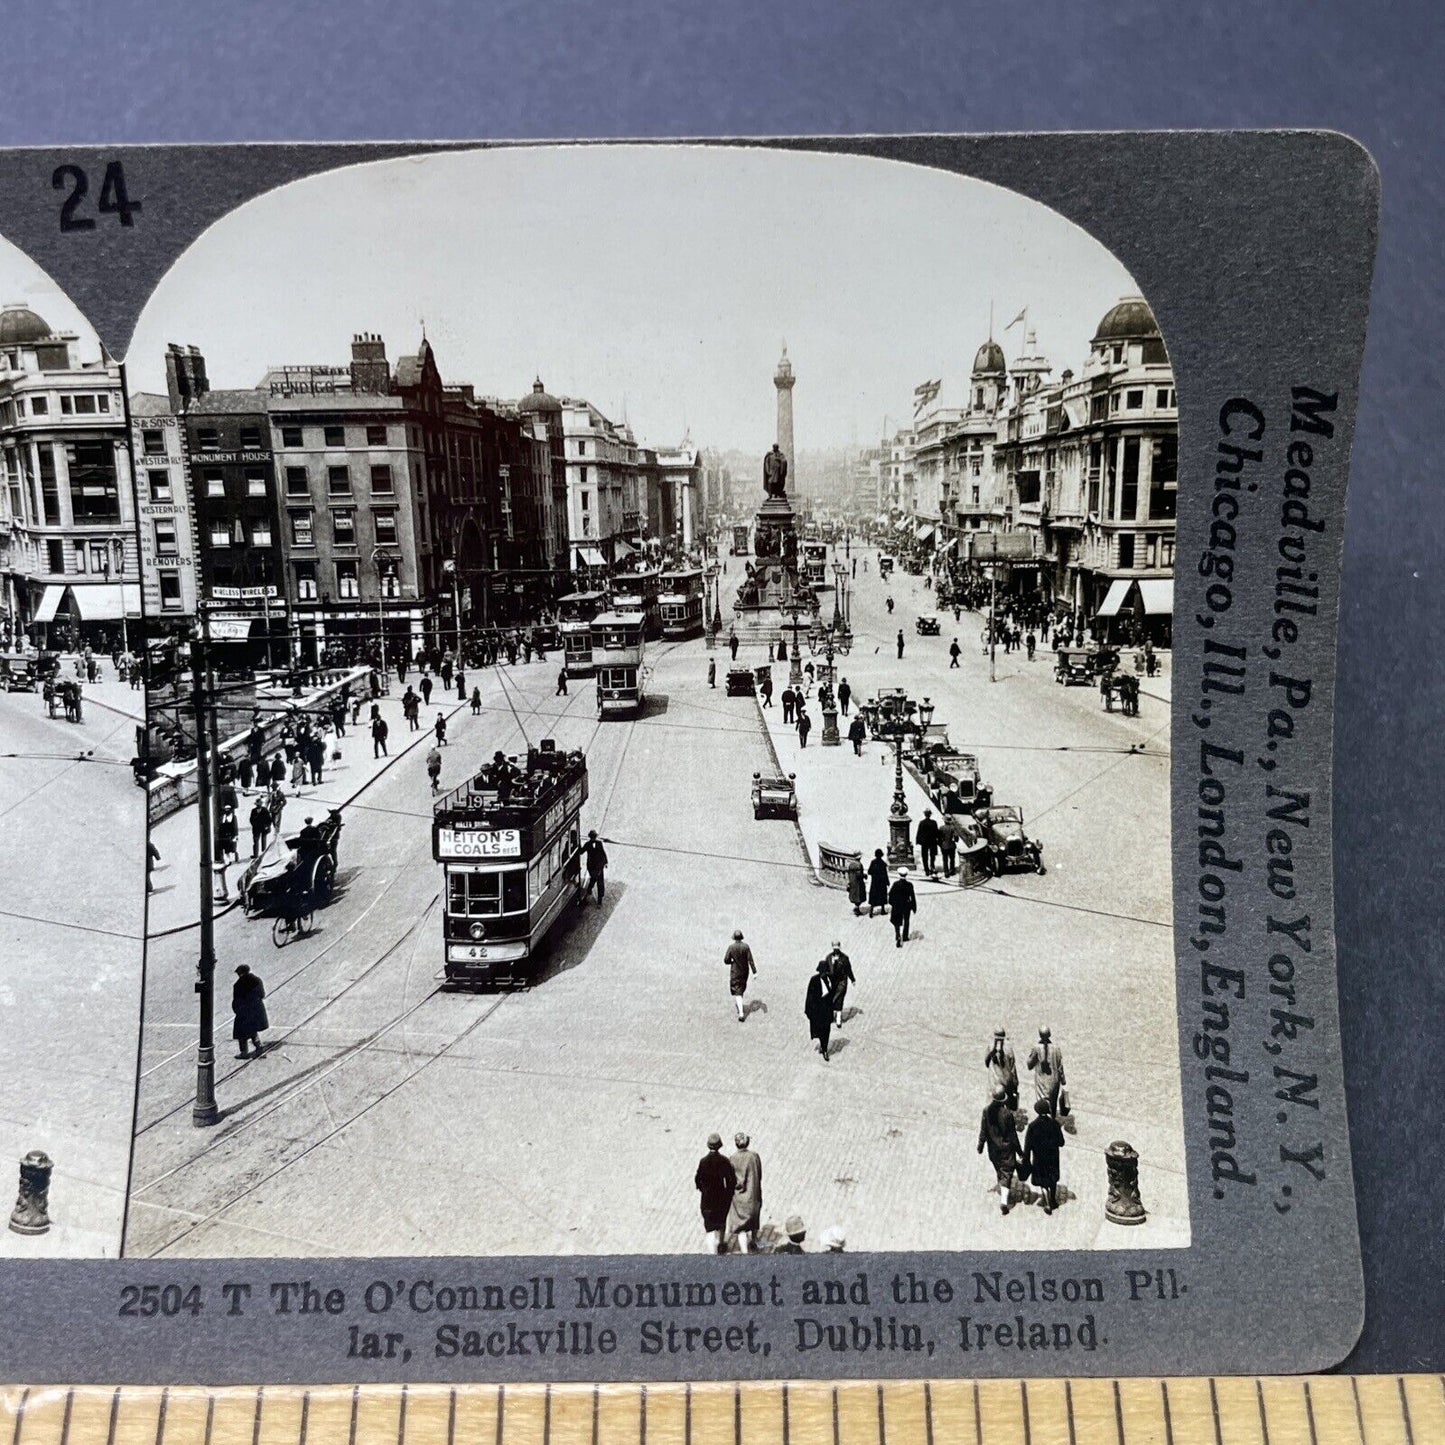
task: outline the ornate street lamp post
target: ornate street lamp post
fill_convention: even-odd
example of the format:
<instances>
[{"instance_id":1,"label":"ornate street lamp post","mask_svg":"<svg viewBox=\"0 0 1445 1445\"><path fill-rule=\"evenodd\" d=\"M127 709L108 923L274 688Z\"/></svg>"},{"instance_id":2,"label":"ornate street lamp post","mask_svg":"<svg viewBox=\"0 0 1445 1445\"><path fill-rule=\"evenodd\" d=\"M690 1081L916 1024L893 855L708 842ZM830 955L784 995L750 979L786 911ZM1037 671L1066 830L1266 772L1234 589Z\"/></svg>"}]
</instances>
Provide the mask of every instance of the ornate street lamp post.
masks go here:
<instances>
[{"instance_id":1,"label":"ornate street lamp post","mask_svg":"<svg viewBox=\"0 0 1445 1445\"><path fill-rule=\"evenodd\" d=\"M889 839L886 858L891 865L914 865L915 855L911 839L911 822L903 782L903 738L906 725L905 713L898 700L888 699L888 707L893 725L893 737L895 752L895 773L893 797L889 812Z\"/></svg>"}]
</instances>

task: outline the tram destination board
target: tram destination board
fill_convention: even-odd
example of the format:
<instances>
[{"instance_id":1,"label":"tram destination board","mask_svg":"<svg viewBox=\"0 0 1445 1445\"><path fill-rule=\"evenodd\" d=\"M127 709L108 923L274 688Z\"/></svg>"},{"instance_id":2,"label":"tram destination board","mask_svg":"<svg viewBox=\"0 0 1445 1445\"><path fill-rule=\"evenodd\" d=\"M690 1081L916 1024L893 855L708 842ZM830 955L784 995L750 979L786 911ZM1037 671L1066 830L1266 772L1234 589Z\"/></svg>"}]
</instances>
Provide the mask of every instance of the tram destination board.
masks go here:
<instances>
[{"instance_id":1,"label":"tram destination board","mask_svg":"<svg viewBox=\"0 0 1445 1445\"><path fill-rule=\"evenodd\" d=\"M15 581L1 599L13 651L61 691L0 693L0 877L7 924L0 1158L18 1188L0 1248L3 1371L23 1381L173 1383L169 1444L195 1405L178 1387L282 1382L497 1390L562 1436L598 1381L693 1390L694 1427L756 1408L831 1438L831 1399L870 1398L899 1440L898 1381L935 1379L935 1439L1027 1375L1034 1422L1063 1397L1113 1400L1110 1381L1194 1372L1277 1374L1334 1368L1357 1340L1363 1305L1335 976L1332 715L1341 548L1379 199L1373 163L1340 134L1291 132L543 144L292 145L0 151L0 456L25 459L3 499ZM327 887L281 889L263 922L245 879L289 876L334 812L346 829ZM783 1383L821 1380L822 1414L783 1415ZM753 807L753 783L788 793L786 818ZM210 601L253 622L206 636ZM663 578L687 604L661 640Z\"/></svg>"}]
</instances>

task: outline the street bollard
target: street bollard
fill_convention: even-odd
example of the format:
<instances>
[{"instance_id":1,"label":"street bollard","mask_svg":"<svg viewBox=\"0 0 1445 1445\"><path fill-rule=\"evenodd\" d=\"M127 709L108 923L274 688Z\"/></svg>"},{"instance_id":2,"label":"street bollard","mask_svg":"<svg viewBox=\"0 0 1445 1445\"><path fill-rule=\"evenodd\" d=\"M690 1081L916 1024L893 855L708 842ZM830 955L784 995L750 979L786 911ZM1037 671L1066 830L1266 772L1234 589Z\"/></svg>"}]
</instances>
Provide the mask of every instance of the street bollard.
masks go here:
<instances>
[{"instance_id":1,"label":"street bollard","mask_svg":"<svg viewBox=\"0 0 1445 1445\"><path fill-rule=\"evenodd\" d=\"M10 1231L24 1235L38 1235L49 1231L48 1194L53 1165L49 1157L43 1151L30 1151L21 1162L19 1169L19 1191L17 1201L9 1221Z\"/></svg>"},{"instance_id":2,"label":"street bollard","mask_svg":"<svg viewBox=\"0 0 1445 1445\"><path fill-rule=\"evenodd\" d=\"M1139 1156L1129 1143L1115 1140L1106 1151L1105 1157L1108 1179L1108 1195L1105 1208L1106 1220L1119 1225L1137 1225L1146 1222L1147 1213L1140 1197L1138 1178Z\"/></svg>"}]
</instances>

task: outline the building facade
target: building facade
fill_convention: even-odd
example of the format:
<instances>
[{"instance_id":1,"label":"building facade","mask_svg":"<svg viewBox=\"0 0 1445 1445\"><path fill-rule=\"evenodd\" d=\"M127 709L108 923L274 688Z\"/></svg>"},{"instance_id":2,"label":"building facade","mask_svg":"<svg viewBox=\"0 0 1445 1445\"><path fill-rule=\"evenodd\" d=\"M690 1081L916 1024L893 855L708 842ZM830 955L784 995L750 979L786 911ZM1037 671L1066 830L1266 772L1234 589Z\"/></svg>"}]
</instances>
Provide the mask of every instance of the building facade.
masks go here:
<instances>
[{"instance_id":1,"label":"building facade","mask_svg":"<svg viewBox=\"0 0 1445 1445\"><path fill-rule=\"evenodd\" d=\"M186 465L184 434L179 418L172 412L168 397L138 392L130 397L131 429L131 461L137 518L141 592L146 618L189 625L197 616L196 532Z\"/></svg>"}]
</instances>

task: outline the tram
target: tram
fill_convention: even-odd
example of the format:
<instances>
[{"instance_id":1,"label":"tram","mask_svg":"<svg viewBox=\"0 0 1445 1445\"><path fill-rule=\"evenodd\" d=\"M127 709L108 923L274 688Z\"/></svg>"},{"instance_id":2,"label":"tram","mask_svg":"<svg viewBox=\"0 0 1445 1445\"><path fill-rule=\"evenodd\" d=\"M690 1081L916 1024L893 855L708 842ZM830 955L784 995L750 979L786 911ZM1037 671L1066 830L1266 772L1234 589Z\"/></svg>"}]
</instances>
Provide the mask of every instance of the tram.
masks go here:
<instances>
[{"instance_id":1,"label":"tram","mask_svg":"<svg viewBox=\"0 0 1445 1445\"><path fill-rule=\"evenodd\" d=\"M659 604L662 574L661 568L644 566L631 573L620 574L612 582L611 603L613 611L641 613L644 623L644 636L651 641L661 635L661 618Z\"/></svg>"},{"instance_id":2,"label":"tram","mask_svg":"<svg viewBox=\"0 0 1445 1445\"><path fill-rule=\"evenodd\" d=\"M560 622L559 626L567 675L572 678L591 677L596 669L593 657L591 627L592 620L607 606L607 593L600 591L583 591L566 595L559 600Z\"/></svg>"},{"instance_id":3,"label":"tram","mask_svg":"<svg viewBox=\"0 0 1445 1445\"><path fill-rule=\"evenodd\" d=\"M701 568L688 567L662 573L659 601L662 635L670 639L682 639L700 635L703 629L705 600L704 574Z\"/></svg>"},{"instance_id":4,"label":"tram","mask_svg":"<svg viewBox=\"0 0 1445 1445\"><path fill-rule=\"evenodd\" d=\"M603 718L634 715L640 711L644 699L645 661L644 621L641 613L612 611L597 615L592 624L593 649L597 675L597 701L599 716Z\"/></svg>"},{"instance_id":5,"label":"tram","mask_svg":"<svg viewBox=\"0 0 1445 1445\"><path fill-rule=\"evenodd\" d=\"M525 981L530 961L568 905L581 899L581 809L588 796L588 770L584 753L558 751L552 739L545 739L520 762L501 758L436 802L433 821L433 856L444 868L444 977L452 986L515 985Z\"/></svg>"},{"instance_id":6,"label":"tram","mask_svg":"<svg viewBox=\"0 0 1445 1445\"><path fill-rule=\"evenodd\" d=\"M750 551L749 534L749 526L745 525L733 525L732 532L731 555L736 556L748 556Z\"/></svg>"},{"instance_id":7,"label":"tram","mask_svg":"<svg viewBox=\"0 0 1445 1445\"><path fill-rule=\"evenodd\" d=\"M828 586L827 573L827 547L824 542L808 540L803 543L803 567L805 580L815 589Z\"/></svg>"}]
</instances>

